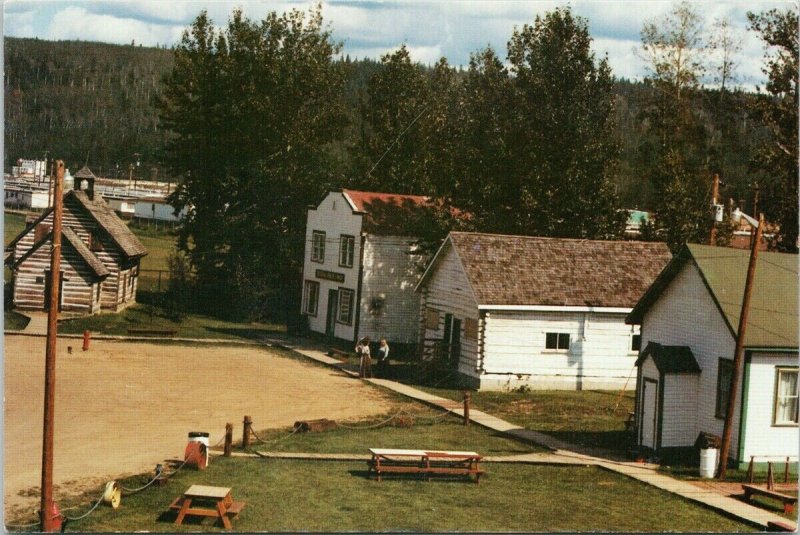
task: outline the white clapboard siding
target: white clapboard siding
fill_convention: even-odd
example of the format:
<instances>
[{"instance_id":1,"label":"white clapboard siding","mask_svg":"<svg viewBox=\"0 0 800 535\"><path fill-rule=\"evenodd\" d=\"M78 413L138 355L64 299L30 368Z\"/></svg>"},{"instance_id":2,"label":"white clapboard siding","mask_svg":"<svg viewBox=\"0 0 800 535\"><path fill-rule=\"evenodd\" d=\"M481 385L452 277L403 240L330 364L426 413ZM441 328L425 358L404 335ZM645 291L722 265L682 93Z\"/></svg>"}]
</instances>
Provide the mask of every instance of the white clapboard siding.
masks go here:
<instances>
[{"instance_id":1,"label":"white clapboard siding","mask_svg":"<svg viewBox=\"0 0 800 535\"><path fill-rule=\"evenodd\" d=\"M407 237L367 235L364 241L363 269L360 304L360 314L359 337L369 336L373 339L384 337L399 343L416 343L418 335L419 296L414 291L421 274L419 267L421 260L420 255L411 254L414 248L413 241ZM373 306L376 300L382 300L382 305L379 309Z\"/></svg>"},{"instance_id":2,"label":"white clapboard siding","mask_svg":"<svg viewBox=\"0 0 800 535\"><path fill-rule=\"evenodd\" d=\"M701 370L697 386L697 413L696 432L706 432L721 436L723 431L724 419L715 417L717 386L717 370L719 358L733 359L735 341L717 308L694 263L687 263L646 314L642 324L642 348L650 341L666 345L689 346ZM737 396L735 411L731 453L736 453L738 447L740 400ZM679 446L692 446L696 436Z\"/></svg>"},{"instance_id":3,"label":"white clapboard siding","mask_svg":"<svg viewBox=\"0 0 800 535\"><path fill-rule=\"evenodd\" d=\"M422 298L423 327L426 310L438 311L439 326L435 329L425 328L422 333L422 340L438 340L443 339L445 314L452 314L454 318L461 320L461 348L458 372L476 378L480 377L479 347L482 335L483 325L480 321L478 307L460 261L452 248L448 247L440 252L438 263L422 289ZM478 339L470 339L465 336L465 324L467 319L478 321Z\"/></svg>"},{"instance_id":4,"label":"white clapboard siding","mask_svg":"<svg viewBox=\"0 0 800 535\"><path fill-rule=\"evenodd\" d=\"M340 192L332 192L323 199L319 206L308 210L307 219L303 279L307 281L315 281L319 283L319 300L316 314L307 314L310 331L326 334L329 290L349 289L355 292L354 300L358 298L359 261L361 254L361 223L362 215L354 213L348 202ZM353 266L349 267L340 265L340 240L342 235L355 236L355 246ZM314 230L325 232L326 241L323 262L311 261ZM347 324L335 322L334 337L346 340L355 340L356 315L354 311L351 323ZM317 269L343 275L344 282L331 281L317 276Z\"/></svg>"},{"instance_id":5,"label":"white clapboard siding","mask_svg":"<svg viewBox=\"0 0 800 535\"><path fill-rule=\"evenodd\" d=\"M749 461L750 456L796 456L800 437L797 426L773 426L776 380L776 368L781 367L798 367L798 353L777 354L773 353L757 353L752 356L748 371L748 381L747 406L745 426L745 438L742 453L739 457L740 462Z\"/></svg>"},{"instance_id":6,"label":"white clapboard siding","mask_svg":"<svg viewBox=\"0 0 800 535\"><path fill-rule=\"evenodd\" d=\"M667 374L664 376L663 407L661 414L662 422L661 447L681 447L695 442L699 432L696 426L698 374Z\"/></svg>"},{"instance_id":7,"label":"white clapboard siding","mask_svg":"<svg viewBox=\"0 0 800 535\"><path fill-rule=\"evenodd\" d=\"M486 313L483 367L486 374L522 374L530 377L526 378L533 386L547 378L572 378L586 386L593 383L623 387L633 372L636 354L630 351L631 335L637 332L624 323L624 314L595 313L591 312L493 312ZM547 332L570 333L570 350L554 350L545 348ZM635 380L629 380L628 388L635 389Z\"/></svg>"}]
</instances>

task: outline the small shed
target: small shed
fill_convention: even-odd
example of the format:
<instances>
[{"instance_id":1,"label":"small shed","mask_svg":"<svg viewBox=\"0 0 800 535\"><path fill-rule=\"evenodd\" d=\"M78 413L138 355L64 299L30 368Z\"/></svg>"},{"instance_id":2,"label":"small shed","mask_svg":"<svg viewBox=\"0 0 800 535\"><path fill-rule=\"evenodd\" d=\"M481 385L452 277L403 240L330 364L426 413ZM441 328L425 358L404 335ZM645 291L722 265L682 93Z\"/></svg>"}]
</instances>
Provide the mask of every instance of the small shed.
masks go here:
<instances>
[{"instance_id":1,"label":"small shed","mask_svg":"<svg viewBox=\"0 0 800 535\"><path fill-rule=\"evenodd\" d=\"M417 287L421 300L419 346L424 358L442 360L470 386L483 389L511 389L519 387L544 389L634 388L632 377L640 343L638 325L625 325L625 316L672 256L664 243L629 241L602 241L451 232L429 265Z\"/></svg>"}]
</instances>

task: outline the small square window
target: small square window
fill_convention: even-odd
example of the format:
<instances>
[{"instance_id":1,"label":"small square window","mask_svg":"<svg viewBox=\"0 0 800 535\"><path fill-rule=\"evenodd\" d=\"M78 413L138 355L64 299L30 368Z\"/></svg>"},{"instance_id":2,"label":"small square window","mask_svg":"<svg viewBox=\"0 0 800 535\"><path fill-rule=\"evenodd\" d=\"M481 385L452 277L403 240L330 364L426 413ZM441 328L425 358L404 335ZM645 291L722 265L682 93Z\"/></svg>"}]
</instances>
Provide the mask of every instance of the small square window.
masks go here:
<instances>
[{"instance_id":1,"label":"small square window","mask_svg":"<svg viewBox=\"0 0 800 535\"><path fill-rule=\"evenodd\" d=\"M568 350L570 345L570 333L563 333L547 332L546 335L546 349Z\"/></svg>"},{"instance_id":2,"label":"small square window","mask_svg":"<svg viewBox=\"0 0 800 535\"><path fill-rule=\"evenodd\" d=\"M641 334L634 334L631 336L630 347L630 351L633 352L639 352L641 349Z\"/></svg>"}]
</instances>

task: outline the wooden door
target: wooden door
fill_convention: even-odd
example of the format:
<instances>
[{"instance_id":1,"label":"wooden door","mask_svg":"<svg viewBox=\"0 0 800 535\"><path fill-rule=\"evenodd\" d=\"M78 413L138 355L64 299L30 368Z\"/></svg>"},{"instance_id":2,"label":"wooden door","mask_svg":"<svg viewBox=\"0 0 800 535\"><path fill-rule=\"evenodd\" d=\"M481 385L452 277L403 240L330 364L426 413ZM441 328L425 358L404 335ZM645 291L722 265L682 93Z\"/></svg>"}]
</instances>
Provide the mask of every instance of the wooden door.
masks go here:
<instances>
[{"instance_id":1,"label":"wooden door","mask_svg":"<svg viewBox=\"0 0 800 535\"><path fill-rule=\"evenodd\" d=\"M326 335L331 339L333 339L335 335L336 318L338 310L338 291L334 289L330 289L328 293L327 313L326 322Z\"/></svg>"},{"instance_id":2,"label":"wooden door","mask_svg":"<svg viewBox=\"0 0 800 535\"><path fill-rule=\"evenodd\" d=\"M658 382L644 377L642 384L642 399L640 445L650 448L654 450L657 448L656 440L657 436L658 410Z\"/></svg>"}]
</instances>

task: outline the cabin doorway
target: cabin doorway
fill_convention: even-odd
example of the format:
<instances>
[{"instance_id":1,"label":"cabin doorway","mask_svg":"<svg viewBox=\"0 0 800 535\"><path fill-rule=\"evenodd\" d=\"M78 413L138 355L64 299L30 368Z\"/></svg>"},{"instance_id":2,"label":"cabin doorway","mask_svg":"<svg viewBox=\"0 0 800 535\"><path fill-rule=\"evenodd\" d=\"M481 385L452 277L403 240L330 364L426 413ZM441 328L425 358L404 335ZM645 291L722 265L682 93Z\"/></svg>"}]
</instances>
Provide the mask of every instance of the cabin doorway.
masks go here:
<instances>
[{"instance_id":1,"label":"cabin doorway","mask_svg":"<svg viewBox=\"0 0 800 535\"><path fill-rule=\"evenodd\" d=\"M336 316L338 311L338 290L330 289L328 293L326 324L326 330L325 332L327 337L332 340L335 335Z\"/></svg>"},{"instance_id":2,"label":"cabin doorway","mask_svg":"<svg viewBox=\"0 0 800 535\"><path fill-rule=\"evenodd\" d=\"M448 313L445 316L443 340L444 359L450 368L457 369L460 357L460 348L461 320Z\"/></svg>"},{"instance_id":3,"label":"cabin doorway","mask_svg":"<svg viewBox=\"0 0 800 535\"><path fill-rule=\"evenodd\" d=\"M51 270L45 270L44 275L45 273L44 304L44 311L50 311L50 296L52 284L51 283ZM60 271L59 275L58 298L58 312L62 311L63 305L63 292L64 272Z\"/></svg>"},{"instance_id":4,"label":"cabin doorway","mask_svg":"<svg viewBox=\"0 0 800 535\"><path fill-rule=\"evenodd\" d=\"M641 418L640 445L656 451L656 446L658 414L657 399L658 401L658 382L648 378L644 378L642 385L642 400Z\"/></svg>"}]
</instances>

